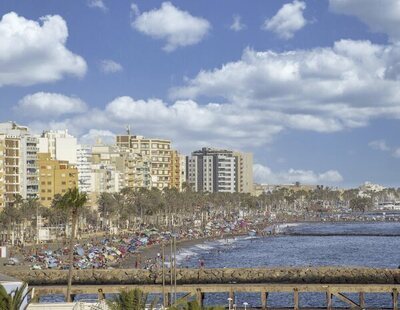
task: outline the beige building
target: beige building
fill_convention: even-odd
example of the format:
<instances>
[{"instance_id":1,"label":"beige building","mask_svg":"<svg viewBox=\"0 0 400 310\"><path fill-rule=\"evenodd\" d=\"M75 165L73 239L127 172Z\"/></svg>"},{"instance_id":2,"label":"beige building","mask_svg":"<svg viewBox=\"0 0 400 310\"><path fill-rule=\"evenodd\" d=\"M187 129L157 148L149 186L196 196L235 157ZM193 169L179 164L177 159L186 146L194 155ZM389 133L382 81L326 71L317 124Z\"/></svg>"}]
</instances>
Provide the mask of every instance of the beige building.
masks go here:
<instances>
[{"instance_id":1,"label":"beige building","mask_svg":"<svg viewBox=\"0 0 400 310\"><path fill-rule=\"evenodd\" d=\"M58 194L63 195L70 188L74 188L78 186L78 171L76 167L68 163L68 161L61 161L52 159L50 153L38 153L39 179L39 190L40 204L47 207L50 207L54 198Z\"/></svg>"},{"instance_id":2,"label":"beige building","mask_svg":"<svg viewBox=\"0 0 400 310\"><path fill-rule=\"evenodd\" d=\"M173 150L171 152L171 174L170 178L171 182L171 188L175 188L180 191L182 189L181 182L181 176L180 172L181 166L180 156L178 152L179 151Z\"/></svg>"},{"instance_id":3,"label":"beige building","mask_svg":"<svg viewBox=\"0 0 400 310\"><path fill-rule=\"evenodd\" d=\"M237 192L242 193L253 193L253 154L251 153L234 152L234 156L236 157L236 174L237 180L236 184L237 186Z\"/></svg>"},{"instance_id":4,"label":"beige building","mask_svg":"<svg viewBox=\"0 0 400 310\"><path fill-rule=\"evenodd\" d=\"M116 140L117 146L123 149L129 149L136 153L148 158L151 163L151 168L150 170L152 187L155 187L161 190L165 188L172 188L171 170L172 168L171 156L171 141L162 139L153 139L145 138L142 136L136 136L128 134L124 135L117 135Z\"/></svg>"},{"instance_id":5,"label":"beige building","mask_svg":"<svg viewBox=\"0 0 400 310\"><path fill-rule=\"evenodd\" d=\"M38 193L38 181L37 158L37 139L31 135L27 127L18 125L13 122L7 122L5 123L0 123L0 147L1 151L0 160L0 206L4 206L7 204L13 203L17 195L20 195L23 199L36 198Z\"/></svg>"}]
</instances>

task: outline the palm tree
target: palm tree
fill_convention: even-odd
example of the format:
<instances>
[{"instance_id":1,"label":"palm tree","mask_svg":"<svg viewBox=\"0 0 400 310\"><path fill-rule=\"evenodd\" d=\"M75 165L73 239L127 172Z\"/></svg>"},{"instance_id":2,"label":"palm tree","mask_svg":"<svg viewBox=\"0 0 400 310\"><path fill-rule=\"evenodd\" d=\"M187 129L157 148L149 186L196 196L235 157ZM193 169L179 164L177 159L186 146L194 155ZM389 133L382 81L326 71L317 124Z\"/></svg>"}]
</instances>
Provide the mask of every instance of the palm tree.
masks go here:
<instances>
[{"instance_id":1,"label":"palm tree","mask_svg":"<svg viewBox=\"0 0 400 310\"><path fill-rule=\"evenodd\" d=\"M145 310L148 297L148 294L144 294L140 289L135 288L135 289L127 291L121 291L119 295L112 300L106 302L110 310ZM154 309L157 302L155 298L148 309Z\"/></svg>"},{"instance_id":2,"label":"palm tree","mask_svg":"<svg viewBox=\"0 0 400 310\"><path fill-rule=\"evenodd\" d=\"M67 301L71 301L70 296L72 280L73 260L74 245L76 230L77 222L80 214L86 203L88 199L86 193L80 193L77 187L69 190L62 196L57 205L60 208L68 211L70 215L71 225L71 231L69 245L69 269L68 278L67 297Z\"/></svg>"},{"instance_id":3,"label":"palm tree","mask_svg":"<svg viewBox=\"0 0 400 310\"><path fill-rule=\"evenodd\" d=\"M25 301L27 296L31 293L31 289L27 290L27 284L25 283L19 288L17 287L16 289L9 293L8 293L4 287L0 284L0 309L5 310L23 310L27 309L29 302L23 307L22 306L23 302Z\"/></svg>"}]
</instances>

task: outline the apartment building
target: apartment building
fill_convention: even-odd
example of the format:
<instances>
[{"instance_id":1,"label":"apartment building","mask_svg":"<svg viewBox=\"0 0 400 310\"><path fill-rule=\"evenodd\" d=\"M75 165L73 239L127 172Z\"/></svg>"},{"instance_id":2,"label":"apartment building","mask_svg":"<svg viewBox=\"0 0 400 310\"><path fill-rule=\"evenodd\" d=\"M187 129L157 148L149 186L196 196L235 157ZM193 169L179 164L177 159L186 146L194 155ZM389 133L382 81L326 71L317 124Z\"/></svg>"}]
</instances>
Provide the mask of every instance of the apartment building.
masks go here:
<instances>
[{"instance_id":1,"label":"apartment building","mask_svg":"<svg viewBox=\"0 0 400 310\"><path fill-rule=\"evenodd\" d=\"M82 145L78 144L77 147L77 164L76 164L78 171L78 189L82 192L89 193L91 189L91 169L92 151L92 147L88 145Z\"/></svg>"},{"instance_id":2,"label":"apartment building","mask_svg":"<svg viewBox=\"0 0 400 310\"><path fill-rule=\"evenodd\" d=\"M78 187L78 171L75 165L71 165L68 161L54 160L50 153L38 153L39 179L39 188L40 204L46 207L50 207L56 194L63 195L68 189Z\"/></svg>"},{"instance_id":3,"label":"apartment building","mask_svg":"<svg viewBox=\"0 0 400 310\"><path fill-rule=\"evenodd\" d=\"M93 201L96 201L98 196L103 192L113 193L114 192L118 192L125 187L125 177L124 173L125 167L125 163L124 158L119 148L115 146L106 145L99 142L91 147L91 187L90 192L92 193Z\"/></svg>"},{"instance_id":4,"label":"apartment building","mask_svg":"<svg viewBox=\"0 0 400 310\"><path fill-rule=\"evenodd\" d=\"M0 191L3 206L12 203L15 199L16 195L20 195L23 199L36 198L38 195L38 179L37 156L37 139L31 135L27 127L18 125L13 122L7 122L5 123L0 123L0 141L2 152L0 164L1 166L0 172L3 176L0 182Z\"/></svg>"},{"instance_id":5,"label":"apartment building","mask_svg":"<svg viewBox=\"0 0 400 310\"><path fill-rule=\"evenodd\" d=\"M234 152L234 156L236 157L237 168L236 172L237 180L237 192L242 193L248 193L252 194L254 189L253 180L253 154L251 153Z\"/></svg>"},{"instance_id":6,"label":"apartment building","mask_svg":"<svg viewBox=\"0 0 400 310\"><path fill-rule=\"evenodd\" d=\"M134 152L148 158L151 163L151 168L150 170L152 186L161 190L165 188L170 188L173 186L171 178L172 171L171 173L172 166L171 157L171 141L169 140L150 138L145 138L141 136L130 135L129 131L126 135L118 135L116 138L116 145L122 149L130 149Z\"/></svg>"},{"instance_id":7,"label":"apartment building","mask_svg":"<svg viewBox=\"0 0 400 310\"><path fill-rule=\"evenodd\" d=\"M38 145L40 153L50 153L51 158L56 160L67 161L71 164L77 164L77 139L73 136L69 134L67 129L64 130L58 130L54 131L52 130L43 132L39 138L38 137L39 143Z\"/></svg>"},{"instance_id":8,"label":"apartment building","mask_svg":"<svg viewBox=\"0 0 400 310\"><path fill-rule=\"evenodd\" d=\"M242 153L229 150L206 148L202 148L201 150L195 151L188 157L186 162L187 178L188 185L195 191L208 192L232 192L251 193L253 189L253 177L252 166L253 158L251 153Z\"/></svg>"},{"instance_id":9,"label":"apartment building","mask_svg":"<svg viewBox=\"0 0 400 310\"><path fill-rule=\"evenodd\" d=\"M143 188L152 189L151 164L149 157L133 152L133 149L122 148L121 151L124 161L124 166L125 186L129 188Z\"/></svg>"}]
</instances>

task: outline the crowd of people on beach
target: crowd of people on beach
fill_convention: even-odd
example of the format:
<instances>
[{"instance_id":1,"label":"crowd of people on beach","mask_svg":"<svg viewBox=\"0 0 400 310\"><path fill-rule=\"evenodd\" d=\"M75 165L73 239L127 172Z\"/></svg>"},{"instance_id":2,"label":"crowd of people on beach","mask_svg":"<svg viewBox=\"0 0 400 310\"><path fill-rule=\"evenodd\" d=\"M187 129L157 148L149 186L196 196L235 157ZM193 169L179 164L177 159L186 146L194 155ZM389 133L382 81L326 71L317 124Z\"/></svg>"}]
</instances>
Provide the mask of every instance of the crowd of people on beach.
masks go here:
<instances>
[{"instance_id":1,"label":"crowd of people on beach","mask_svg":"<svg viewBox=\"0 0 400 310\"><path fill-rule=\"evenodd\" d=\"M79 240L74 247L74 260L73 265L75 269L106 269L119 267L129 256L132 263L130 268L153 269L161 267L163 259L162 254L158 252L154 257L149 257L142 255L144 251L153 245L168 244L172 238L176 238L177 242L184 240L194 240L206 238L209 239L220 238L227 235L252 234L258 229L257 222L242 218L238 216L229 220L225 218L213 218L203 225L197 225L193 221L192 225L177 228L172 232L168 230L143 225L139 230L133 231L126 231L113 235L107 234L101 237L93 237ZM19 256L22 264L28 266L32 269L64 269L68 268L68 262L69 248L66 240L63 242L28 246L21 246L13 249L15 256ZM204 261L199 260L199 268L204 268Z\"/></svg>"}]
</instances>

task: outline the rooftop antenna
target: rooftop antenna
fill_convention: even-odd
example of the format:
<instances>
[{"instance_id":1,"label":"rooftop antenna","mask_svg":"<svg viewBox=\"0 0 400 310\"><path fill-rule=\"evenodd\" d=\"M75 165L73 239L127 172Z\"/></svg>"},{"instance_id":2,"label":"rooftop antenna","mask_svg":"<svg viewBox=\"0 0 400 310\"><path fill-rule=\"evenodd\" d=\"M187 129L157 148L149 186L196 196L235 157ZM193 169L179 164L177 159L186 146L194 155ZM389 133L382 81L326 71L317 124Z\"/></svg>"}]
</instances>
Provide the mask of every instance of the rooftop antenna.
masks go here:
<instances>
[{"instance_id":1,"label":"rooftop antenna","mask_svg":"<svg viewBox=\"0 0 400 310\"><path fill-rule=\"evenodd\" d=\"M127 125L126 127L127 135L130 135L131 133L131 129L130 125Z\"/></svg>"}]
</instances>

